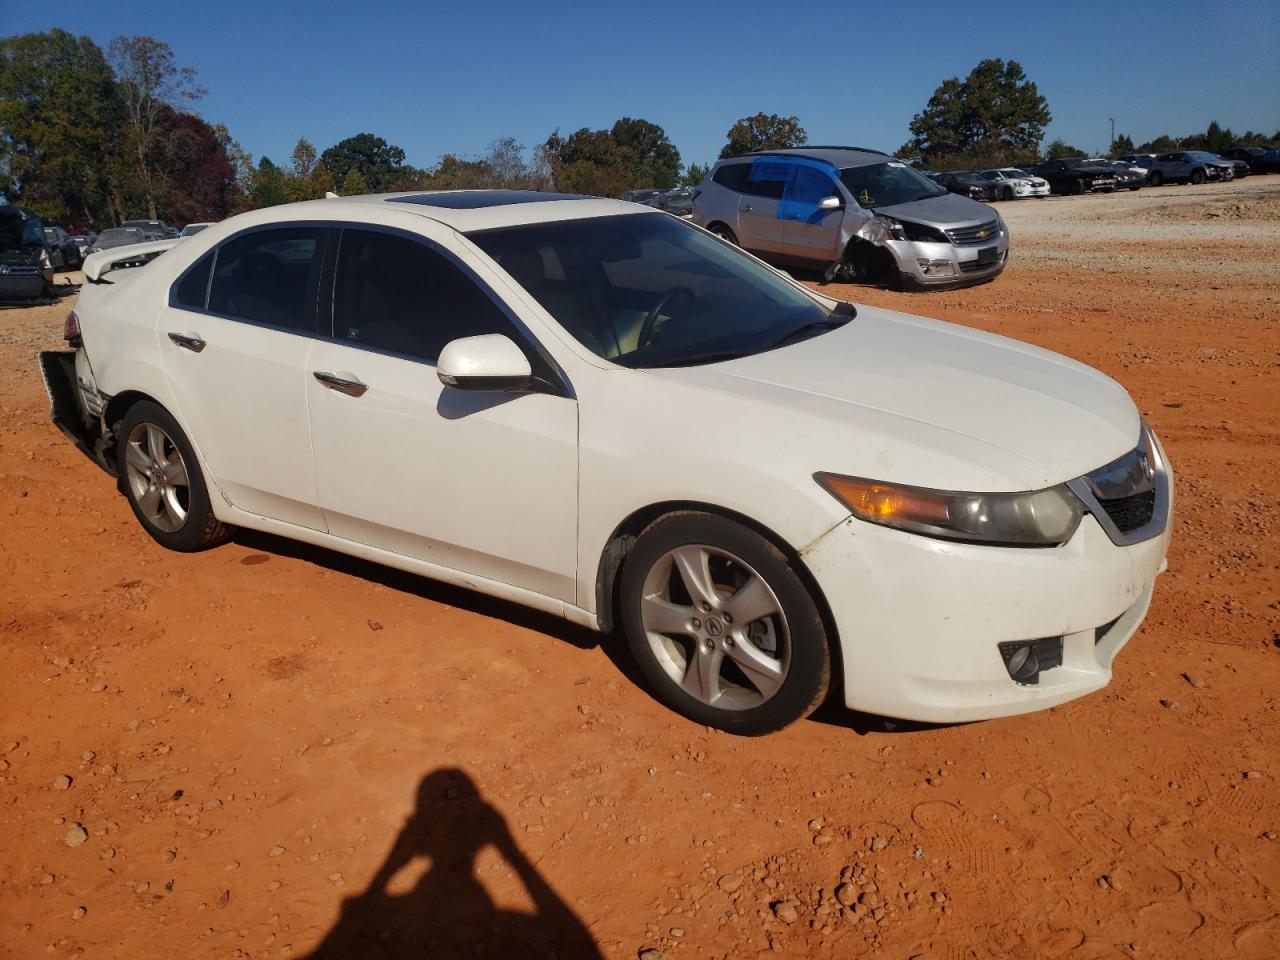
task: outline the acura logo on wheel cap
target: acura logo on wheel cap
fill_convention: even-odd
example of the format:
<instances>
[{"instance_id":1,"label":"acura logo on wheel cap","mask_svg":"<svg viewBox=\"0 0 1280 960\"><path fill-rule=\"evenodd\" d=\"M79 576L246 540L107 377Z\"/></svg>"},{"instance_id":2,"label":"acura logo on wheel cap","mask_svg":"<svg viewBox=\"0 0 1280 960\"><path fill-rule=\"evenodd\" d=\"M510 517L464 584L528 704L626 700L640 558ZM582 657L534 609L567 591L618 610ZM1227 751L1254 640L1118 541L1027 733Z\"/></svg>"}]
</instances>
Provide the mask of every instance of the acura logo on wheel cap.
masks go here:
<instances>
[{"instance_id":1,"label":"acura logo on wheel cap","mask_svg":"<svg viewBox=\"0 0 1280 960\"><path fill-rule=\"evenodd\" d=\"M723 631L723 626L720 620L716 618L708 618L705 622L705 627L708 634L713 637L720 636Z\"/></svg>"}]
</instances>

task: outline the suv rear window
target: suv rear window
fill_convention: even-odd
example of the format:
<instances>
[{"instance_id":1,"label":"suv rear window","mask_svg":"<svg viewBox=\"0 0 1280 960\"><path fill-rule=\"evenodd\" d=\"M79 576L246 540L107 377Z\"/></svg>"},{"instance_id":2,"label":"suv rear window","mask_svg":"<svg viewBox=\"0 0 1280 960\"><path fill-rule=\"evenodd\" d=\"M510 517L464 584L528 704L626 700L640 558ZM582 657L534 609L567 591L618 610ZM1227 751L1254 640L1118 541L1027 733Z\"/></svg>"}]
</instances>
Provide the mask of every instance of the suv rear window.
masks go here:
<instances>
[{"instance_id":1,"label":"suv rear window","mask_svg":"<svg viewBox=\"0 0 1280 960\"><path fill-rule=\"evenodd\" d=\"M715 183L737 192L745 192L751 165L747 163L724 164L716 170L712 178Z\"/></svg>"}]
</instances>

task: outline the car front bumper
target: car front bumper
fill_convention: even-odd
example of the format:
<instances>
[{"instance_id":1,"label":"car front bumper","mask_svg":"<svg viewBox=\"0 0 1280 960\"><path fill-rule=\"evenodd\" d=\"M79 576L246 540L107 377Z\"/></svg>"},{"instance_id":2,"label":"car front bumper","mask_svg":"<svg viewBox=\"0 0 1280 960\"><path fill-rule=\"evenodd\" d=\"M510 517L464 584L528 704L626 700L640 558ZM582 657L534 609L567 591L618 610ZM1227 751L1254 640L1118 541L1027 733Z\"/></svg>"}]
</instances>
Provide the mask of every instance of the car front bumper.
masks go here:
<instances>
[{"instance_id":1,"label":"car front bumper","mask_svg":"<svg viewBox=\"0 0 1280 960\"><path fill-rule=\"evenodd\" d=\"M956 245L951 243L890 240L886 244L896 258L904 287L916 291L961 287L988 281L999 275L1007 264L1009 251L1009 233L1002 228L990 242L979 245ZM981 262L983 250L994 250L994 254L987 253L988 263Z\"/></svg>"},{"instance_id":2,"label":"car front bumper","mask_svg":"<svg viewBox=\"0 0 1280 960\"><path fill-rule=\"evenodd\" d=\"M851 708L891 717L925 722L963 722L1023 713L1054 706L1098 690L1110 681L1112 660L1139 627L1150 604L1155 578L1164 569L1169 537L1169 523L1158 537L1130 546L1116 546L1092 515L1086 515L1069 543L1050 549L999 547L954 543L911 534L849 518L801 553L826 598L839 636L845 703ZM1013 681L997 644L1061 637L1062 664L1042 670L1034 686Z\"/></svg>"}]
</instances>

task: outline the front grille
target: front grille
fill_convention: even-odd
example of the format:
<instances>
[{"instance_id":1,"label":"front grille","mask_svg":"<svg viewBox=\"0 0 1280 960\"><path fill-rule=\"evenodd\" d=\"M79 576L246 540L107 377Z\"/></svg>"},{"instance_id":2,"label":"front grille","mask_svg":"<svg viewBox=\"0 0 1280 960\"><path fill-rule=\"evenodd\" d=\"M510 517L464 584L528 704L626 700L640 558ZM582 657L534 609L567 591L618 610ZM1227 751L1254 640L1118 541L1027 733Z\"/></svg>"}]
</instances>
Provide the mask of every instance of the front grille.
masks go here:
<instances>
[{"instance_id":1,"label":"front grille","mask_svg":"<svg viewBox=\"0 0 1280 960\"><path fill-rule=\"evenodd\" d=\"M993 220L979 225L949 229L944 232L953 244L964 246L983 243L996 235L997 231L997 222Z\"/></svg>"},{"instance_id":2,"label":"front grille","mask_svg":"<svg viewBox=\"0 0 1280 960\"><path fill-rule=\"evenodd\" d=\"M1147 525L1153 519L1155 503L1155 491L1151 490L1124 498L1100 502L1109 517L1119 531L1128 533Z\"/></svg>"}]
</instances>

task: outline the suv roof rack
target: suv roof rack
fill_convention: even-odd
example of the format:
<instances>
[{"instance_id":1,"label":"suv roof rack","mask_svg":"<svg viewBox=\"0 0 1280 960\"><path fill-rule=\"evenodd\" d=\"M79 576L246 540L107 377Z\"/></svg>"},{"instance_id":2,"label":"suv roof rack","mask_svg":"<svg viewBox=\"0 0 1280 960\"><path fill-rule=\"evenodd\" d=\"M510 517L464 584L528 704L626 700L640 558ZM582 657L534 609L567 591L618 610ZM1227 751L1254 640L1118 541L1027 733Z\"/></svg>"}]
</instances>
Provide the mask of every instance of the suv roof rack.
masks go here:
<instances>
[{"instance_id":1,"label":"suv roof rack","mask_svg":"<svg viewBox=\"0 0 1280 960\"><path fill-rule=\"evenodd\" d=\"M887 156L892 156L884 151L866 147L839 145L817 145L805 144L797 147L779 148L747 152L728 159L737 159L742 157L765 156L774 156L791 152L823 150L845 150Z\"/></svg>"}]
</instances>

